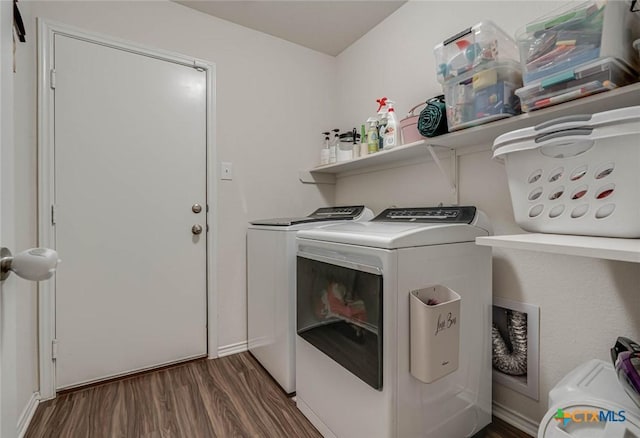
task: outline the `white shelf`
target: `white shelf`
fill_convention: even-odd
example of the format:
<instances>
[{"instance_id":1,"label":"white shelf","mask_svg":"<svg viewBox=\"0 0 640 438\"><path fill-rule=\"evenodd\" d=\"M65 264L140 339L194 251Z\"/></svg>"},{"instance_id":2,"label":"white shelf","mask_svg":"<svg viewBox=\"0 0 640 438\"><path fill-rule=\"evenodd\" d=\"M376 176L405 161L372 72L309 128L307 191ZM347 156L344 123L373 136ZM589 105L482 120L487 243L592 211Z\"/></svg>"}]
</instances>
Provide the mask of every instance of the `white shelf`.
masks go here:
<instances>
[{"instance_id":1,"label":"white shelf","mask_svg":"<svg viewBox=\"0 0 640 438\"><path fill-rule=\"evenodd\" d=\"M403 162L407 163L430 156L426 145L431 145L453 150L483 146L483 150L490 150L494 140L500 135L514 130L535 125L559 117L578 114L588 114L640 104L640 82L628 86L539 110L500 120L421 141L400 146L388 151L383 151L346 162L320 166L300 172L300 181L307 183L335 183L336 175L359 170L377 170L383 167Z\"/></svg>"},{"instance_id":2,"label":"white shelf","mask_svg":"<svg viewBox=\"0 0 640 438\"><path fill-rule=\"evenodd\" d=\"M310 173L319 173L338 174L372 167L383 164L388 164L405 161L410 161L428 156L427 145L427 141L423 140L399 146L389 150L377 152L377 153L358 158L348 161L320 166L310 169Z\"/></svg>"},{"instance_id":3,"label":"white shelf","mask_svg":"<svg viewBox=\"0 0 640 438\"><path fill-rule=\"evenodd\" d=\"M640 239L629 239L583 236L547 234L521 234L519 235L511 235L480 237L476 238L476 244L484 246L512 249L528 250L551 253L623 261L640 263Z\"/></svg>"}]
</instances>

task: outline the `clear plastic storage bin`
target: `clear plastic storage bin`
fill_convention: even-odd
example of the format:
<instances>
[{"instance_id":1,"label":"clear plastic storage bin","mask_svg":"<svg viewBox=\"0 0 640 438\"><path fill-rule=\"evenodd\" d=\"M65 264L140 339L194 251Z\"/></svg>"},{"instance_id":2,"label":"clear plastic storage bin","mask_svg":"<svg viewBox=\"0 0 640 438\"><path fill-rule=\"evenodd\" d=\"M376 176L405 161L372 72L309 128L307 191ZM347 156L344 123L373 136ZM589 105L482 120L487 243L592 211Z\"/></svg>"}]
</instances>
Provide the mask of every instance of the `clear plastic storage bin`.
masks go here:
<instances>
[{"instance_id":1,"label":"clear plastic storage bin","mask_svg":"<svg viewBox=\"0 0 640 438\"><path fill-rule=\"evenodd\" d=\"M613 58L605 58L557 74L549 77L536 84L526 86L515 91L520 98L522 110L527 112L605 91L629 84L636 80L636 75L625 66Z\"/></svg>"},{"instance_id":2,"label":"clear plastic storage bin","mask_svg":"<svg viewBox=\"0 0 640 438\"><path fill-rule=\"evenodd\" d=\"M638 55L633 53L632 44L633 40L640 31L640 14L630 12L629 1L614 1L592 0L587 2L578 4L570 2L569 6L562 8L527 25L516 33L522 67L524 85L529 84L559 72L599 58L614 57L633 67L638 68Z\"/></svg>"},{"instance_id":3,"label":"clear plastic storage bin","mask_svg":"<svg viewBox=\"0 0 640 438\"><path fill-rule=\"evenodd\" d=\"M447 119L449 131L457 130L520 114L520 102L514 91L522 86L520 67L518 63L513 61L486 64L483 70L476 70L468 72L449 81L444 84L445 100L447 111Z\"/></svg>"},{"instance_id":4,"label":"clear plastic storage bin","mask_svg":"<svg viewBox=\"0 0 640 438\"><path fill-rule=\"evenodd\" d=\"M438 81L443 84L451 79L469 72L491 62L511 60L518 61L519 57L518 49L515 40L508 35L491 21L484 21L462 31L439 44L434 49Z\"/></svg>"},{"instance_id":5,"label":"clear plastic storage bin","mask_svg":"<svg viewBox=\"0 0 640 438\"><path fill-rule=\"evenodd\" d=\"M494 143L494 157L504 160L508 178L508 183L516 222L525 230L533 232L586 235L627 238L640 238L640 175L637 168L640 161L640 105L588 115L576 115L563 117L528 128L518 130L499 136Z\"/></svg>"}]
</instances>

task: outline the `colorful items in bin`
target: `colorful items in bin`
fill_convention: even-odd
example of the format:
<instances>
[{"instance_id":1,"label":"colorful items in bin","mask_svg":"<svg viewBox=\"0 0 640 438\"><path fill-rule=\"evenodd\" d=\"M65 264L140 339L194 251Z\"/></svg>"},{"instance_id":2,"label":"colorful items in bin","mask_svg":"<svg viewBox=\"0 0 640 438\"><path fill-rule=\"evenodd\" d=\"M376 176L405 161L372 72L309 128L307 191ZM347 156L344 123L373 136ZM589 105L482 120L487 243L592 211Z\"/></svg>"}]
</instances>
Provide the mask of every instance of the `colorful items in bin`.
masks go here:
<instances>
[{"instance_id":1,"label":"colorful items in bin","mask_svg":"<svg viewBox=\"0 0 640 438\"><path fill-rule=\"evenodd\" d=\"M629 84L636 80L635 75L628 70L626 66L613 58L606 58L570 69L544 79L538 83L526 86L515 91L521 102L522 110L527 112L605 91Z\"/></svg>"},{"instance_id":2,"label":"colorful items in bin","mask_svg":"<svg viewBox=\"0 0 640 438\"><path fill-rule=\"evenodd\" d=\"M440 95L430 99L426 103L427 106L422 110L419 116L417 128L421 135L427 137L433 137L444 134L448 132L447 126L446 107L444 95Z\"/></svg>"},{"instance_id":3,"label":"colorful items in bin","mask_svg":"<svg viewBox=\"0 0 640 438\"><path fill-rule=\"evenodd\" d=\"M515 220L523 229L533 232L628 238L640 238L640 211L637 194L640 189L640 180L638 176L638 139L640 135L640 105L587 115L583 114L563 117L501 135L494 141L493 156L505 163Z\"/></svg>"},{"instance_id":4,"label":"colorful items in bin","mask_svg":"<svg viewBox=\"0 0 640 438\"><path fill-rule=\"evenodd\" d=\"M634 28L640 28L640 17L630 12L627 3L620 1L590 0L577 6L573 3L556 11L529 24L517 32L517 39L523 71L523 81L525 85L596 59L607 57L613 57L632 66L634 58L631 49L631 44Z\"/></svg>"},{"instance_id":5,"label":"colorful items in bin","mask_svg":"<svg viewBox=\"0 0 640 438\"><path fill-rule=\"evenodd\" d=\"M514 91L522 85L519 65L514 61L506 61L487 64L483 70L469 72L454 79L444 84L446 109L446 115L449 131L458 130L499 119L516 115L520 113L520 102Z\"/></svg>"},{"instance_id":6,"label":"colorful items in bin","mask_svg":"<svg viewBox=\"0 0 640 438\"><path fill-rule=\"evenodd\" d=\"M456 77L495 61L518 60L518 51L515 41L491 21L483 21L449 38L436 46L434 52L436 58L437 78L440 83L444 83Z\"/></svg>"}]
</instances>

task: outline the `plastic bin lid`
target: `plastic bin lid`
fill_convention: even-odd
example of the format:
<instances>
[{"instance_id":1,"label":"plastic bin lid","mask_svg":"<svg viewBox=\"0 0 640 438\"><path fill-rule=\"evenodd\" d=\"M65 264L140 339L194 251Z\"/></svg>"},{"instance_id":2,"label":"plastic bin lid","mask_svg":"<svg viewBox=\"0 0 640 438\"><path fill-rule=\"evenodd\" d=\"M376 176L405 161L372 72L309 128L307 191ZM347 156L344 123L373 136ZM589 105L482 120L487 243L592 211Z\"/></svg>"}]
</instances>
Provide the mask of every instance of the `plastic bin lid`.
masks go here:
<instances>
[{"instance_id":1,"label":"plastic bin lid","mask_svg":"<svg viewBox=\"0 0 640 438\"><path fill-rule=\"evenodd\" d=\"M600 126L614 124L620 125L633 122L640 120L640 106L633 106L592 114L580 114L561 117L544 122L532 127L524 128L506 133L496 138L493 145L492 149L494 153L493 157L497 158L508 153L537 148L538 144L525 140L532 140L539 136L556 132L579 128L596 128Z\"/></svg>"}]
</instances>

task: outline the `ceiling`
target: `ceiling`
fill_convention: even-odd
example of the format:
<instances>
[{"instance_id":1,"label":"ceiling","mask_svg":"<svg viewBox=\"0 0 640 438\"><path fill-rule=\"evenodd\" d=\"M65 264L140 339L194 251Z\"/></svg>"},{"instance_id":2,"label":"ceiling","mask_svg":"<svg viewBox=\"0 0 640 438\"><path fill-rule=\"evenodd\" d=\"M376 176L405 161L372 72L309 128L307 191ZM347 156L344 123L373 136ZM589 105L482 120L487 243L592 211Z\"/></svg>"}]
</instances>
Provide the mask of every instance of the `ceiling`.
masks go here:
<instances>
[{"instance_id":1,"label":"ceiling","mask_svg":"<svg viewBox=\"0 0 640 438\"><path fill-rule=\"evenodd\" d=\"M274 1L270 0L248 1L241 0L233 1L202 0L194 1L182 1L174 0L178 3L225 20L275 36L330 55L336 56L405 3L407 0L357 1L327 0L296 0Z\"/></svg>"}]
</instances>

